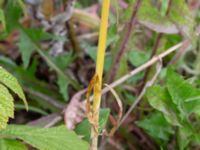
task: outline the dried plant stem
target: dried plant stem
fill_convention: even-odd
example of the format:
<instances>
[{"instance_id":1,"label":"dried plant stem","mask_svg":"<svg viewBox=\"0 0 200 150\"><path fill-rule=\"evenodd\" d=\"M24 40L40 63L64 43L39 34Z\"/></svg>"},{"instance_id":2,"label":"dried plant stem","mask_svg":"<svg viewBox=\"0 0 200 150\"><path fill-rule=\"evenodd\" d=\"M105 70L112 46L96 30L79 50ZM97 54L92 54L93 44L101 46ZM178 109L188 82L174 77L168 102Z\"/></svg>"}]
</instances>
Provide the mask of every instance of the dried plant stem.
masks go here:
<instances>
[{"instance_id":1,"label":"dried plant stem","mask_svg":"<svg viewBox=\"0 0 200 150\"><path fill-rule=\"evenodd\" d=\"M108 78L108 83L112 82L115 78L120 62L120 61L127 49L127 45L132 33L135 25L137 23L137 19L136 16L139 8L141 4L141 0L137 0L135 5L133 6L133 10L130 20L124 28L126 31L126 32L123 39L122 38L122 42L120 46L119 50L114 59L113 62L111 69L110 74Z\"/></svg>"},{"instance_id":2,"label":"dried plant stem","mask_svg":"<svg viewBox=\"0 0 200 150\"><path fill-rule=\"evenodd\" d=\"M93 106L92 111L94 123L94 125L92 125L91 132L91 150L97 150L98 146L98 132L99 122L98 124L99 118L99 111L101 100L101 95L102 79L104 63L105 52L106 46L107 33L108 23L109 10L110 4L110 0L103 0L102 4L102 9L101 22L99 36L98 51L97 55L96 74L95 74L98 80L95 81L97 81L95 84Z\"/></svg>"}]
</instances>

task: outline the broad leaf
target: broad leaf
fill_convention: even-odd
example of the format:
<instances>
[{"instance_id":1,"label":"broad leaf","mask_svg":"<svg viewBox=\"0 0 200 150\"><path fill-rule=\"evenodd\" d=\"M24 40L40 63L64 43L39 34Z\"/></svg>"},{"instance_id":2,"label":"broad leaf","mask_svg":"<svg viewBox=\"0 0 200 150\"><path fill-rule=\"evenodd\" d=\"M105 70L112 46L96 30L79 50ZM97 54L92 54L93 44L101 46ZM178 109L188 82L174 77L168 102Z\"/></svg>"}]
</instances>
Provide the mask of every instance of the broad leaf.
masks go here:
<instances>
[{"instance_id":1,"label":"broad leaf","mask_svg":"<svg viewBox=\"0 0 200 150\"><path fill-rule=\"evenodd\" d=\"M24 94L22 89L17 80L17 79L4 69L0 66L0 83L1 83L7 87L11 90L16 94L22 99L27 109L28 109L28 105Z\"/></svg>"},{"instance_id":2,"label":"broad leaf","mask_svg":"<svg viewBox=\"0 0 200 150\"><path fill-rule=\"evenodd\" d=\"M179 120L178 117L178 113L179 113L176 108L175 103L174 105L169 94L167 90L159 86L155 86L150 88L149 88L146 94L149 102L151 106L155 109L156 109L164 114L164 116L169 123L173 125L180 126Z\"/></svg>"},{"instance_id":3,"label":"broad leaf","mask_svg":"<svg viewBox=\"0 0 200 150\"><path fill-rule=\"evenodd\" d=\"M164 140L164 141L168 141L171 134L172 135L174 132L171 125L167 122L161 113L153 113L151 116L143 120L137 122L137 125L147 131L148 134L157 139Z\"/></svg>"},{"instance_id":4,"label":"broad leaf","mask_svg":"<svg viewBox=\"0 0 200 150\"><path fill-rule=\"evenodd\" d=\"M178 131L177 140L179 147L180 150L185 150L188 145L192 140L193 137L192 137L194 133L190 127L185 125L183 128L179 128Z\"/></svg>"},{"instance_id":5,"label":"broad leaf","mask_svg":"<svg viewBox=\"0 0 200 150\"><path fill-rule=\"evenodd\" d=\"M168 69L167 74L167 88L170 94L173 101L177 106L177 107L182 114L182 116L187 116L191 114L193 112L200 114L200 90L197 89L190 84L179 75L172 70L170 69Z\"/></svg>"},{"instance_id":6,"label":"broad leaf","mask_svg":"<svg viewBox=\"0 0 200 150\"><path fill-rule=\"evenodd\" d=\"M7 88L1 84L0 85L0 129L5 128L6 128L8 120L11 116L12 119L14 116L14 105L12 96L9 92Z\"/></svg>"},{"instance_id":7,"label":"broad leaf","mask_svg":"<svg viewBox=\"0 0 200 150\"><path fill-rule=\"evenodd\" d=\"M0 139L0 150L28 150L26 146L20 142L15 140Z\"/></svg>"},{"instance_id":8,"label":"broad leaf","mask_svg":"<svg viewBox=\"0 0 200 150\"><path fill-rule=\"evenodd\" d=\"M74 132L67 129L66 128L65 126L61 126L52 128L42 128L25 126L17 125L10 125L5 129L0 131L0 134L3 136L10 136L15 137L18 139L22 140L27 143L40 150L88 150L89 146L89 144L84 141L81 140Z\"/></svg>"}]
</instances>

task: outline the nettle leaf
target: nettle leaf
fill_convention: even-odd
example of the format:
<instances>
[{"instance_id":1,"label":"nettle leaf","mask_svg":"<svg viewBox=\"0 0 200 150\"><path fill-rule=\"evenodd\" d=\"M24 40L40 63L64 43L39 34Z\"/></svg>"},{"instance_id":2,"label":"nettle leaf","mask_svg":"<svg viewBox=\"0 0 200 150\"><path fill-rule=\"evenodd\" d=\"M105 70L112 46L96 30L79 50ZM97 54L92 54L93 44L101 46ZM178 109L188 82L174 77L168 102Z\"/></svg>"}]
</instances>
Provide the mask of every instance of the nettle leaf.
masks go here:
<instances>
[{"instance_id":1,"label":"nettle leaf","mask_svg":"<svg viewBox=\"0 0 200 150\"><path fill-rule=\"evenodd\" d=\"M0 119L0 129L5 128L6 128L7 124L9 118L13 118L14 116L14 105L12 96L9 92L7 88L1 84L0 85L0 114L1 112Z\"/></svg>"},{"instance_id":2,"label":"nettle leaf","mask_svg":"<svg viewBox=\"0 0 200 150\"><path fill-rule=\"evenodd\" d=\"M80 124L78 124L75 130L75 132L79 135L83 136L83 139L89 142L90 140L91 126L88 120L89 119L87 119L83 120ZM100 111L99 124L100 128L99 131L101 132L105 126L107 122L110 112L110 109L101 109Z\"/></svg>"},{"instance_id":3,"label":"nettle leaf","mask_svg":"<svg viewBox=\"0 0 200 150\"><path fill-rule=\"evenodd\" d=\"M25 105L26 109L28 109L28 105L24 94L22 89L17 80L17 79L4 69L0 66L0 83L1 83L7 87L13 92L19 96L19 99L20 97L23 101Z\"/></svg>"},{"instance_id":4,"label":"nettle leaf","mask_svg":"<svg viewBox=\"0 0 200 150\"><path fill-rule=\"evenodd\" d=\"M177 107L182 114L183 116L187 116L191 114L193 112L199 114L200 114L200 90L197 89L190 84L185 80L184 81L183 77L174 72L172 69L168 69L167 74L167 88L170 94L173 101L177 106Z\"/></svg>"},{"instance_id":5,"label":"nettle leaf","mask_svg":"<svg viewBox=\"0 0 200 150\"><path fill-rule=\"evenodd\" d=\"M168 141L170 137L174 132L172 127L165 119L161 113L152 113L150 117L143 119L145 120L137 121L137 125L147 131L148 134L155 138L159 140L159 139L161 140Z\"/></svg>"},{"instance_id":6,"label":"nettle leaf","mask_svg":"<svg viewBox=\"0 0 200 150\"><path fill-rule=\"evenodd\" d=\"M89 146L90 145L86 142L80 139L74 132L69 130L64 126L55 127L51 128L44 128L32 127L20 125L10 125L5 129L0 131L0 134L3 136L9 136L14 137L18 139L22 140L27 143L38 149L43 150L88 150Z\"/></svg>"},{"instance_id":7,"label":"nettle leaf","mask_svg":"<svg viewBox=\"0 0 200 150\"><path fill-rule=\"evenodd\" d=\"M0 140L0 149L3 150L28 150L26 146L20 142L15 140L1 139Z\"/></svg>"},{"instance_id":8,"label":"nettle leaf","mask_svg":"<svg viewBox=\"0 0 200 150\"><path fill-rule=\"evenodd\" d=\"M154 86L148 89L146 94L148 99L148 101L153 108L163 113L166 120L171 124L177 126L181 126L180 121L179 123L178 113L179 113L175 105L172 101L170 96L166 88L162 88L159 86Z\"/></svg>"}]
</instances>

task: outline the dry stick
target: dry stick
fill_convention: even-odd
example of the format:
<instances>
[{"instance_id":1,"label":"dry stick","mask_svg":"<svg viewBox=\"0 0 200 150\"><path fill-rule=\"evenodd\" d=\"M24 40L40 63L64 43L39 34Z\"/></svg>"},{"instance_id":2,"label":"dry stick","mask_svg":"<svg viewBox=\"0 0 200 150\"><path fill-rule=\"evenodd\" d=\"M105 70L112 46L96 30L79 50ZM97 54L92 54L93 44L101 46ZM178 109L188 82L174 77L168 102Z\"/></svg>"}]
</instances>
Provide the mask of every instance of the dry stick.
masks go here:
<instances>
[{"instance_id":1,"label":"dry stick","mask_svg":"<svg viewBox=\"0 0 200 150\"><path fill-rule=\"evenodd\" d=\"M183 44L186 44L184 43L188 41L186 40L184 41L179 43L172 47L168 49L164 52L156 56L155 56L147 62L145 63L139 67L135 69L129 73L125 75L119 79L114 82L108 85L112 88L116 88L114 87L118 86L129 79L130 78L144 70L150 66L154 64L158 61L162 59L173 52L180 48ZM102 95L110 91L111 90L107 87L106 87L102 89ZM92 97L91 95L90 100L92 100L93 96ZM86 99L82 102L86 103Z\"/></svg>"},{"instance_id":2,"label":"dry stick","mask_svg":"<svg viewBox=\"0 0 200 150\"><path fill-rule=\"evenodd\" d=\"M144 95L147 89L148 88L152 86L157 78L162 68L162 61L160 58L160 62L157 64L156 71L156 72L152 79L146 83L141 93L140 94L131 106L124 116L121 120L119 124L118 125L118 129L127 118L130 114L140 101Z\"/></svg>"},{"instance_id":3,"label":"dry stick","mask_svg":"<svg viewBox=\"0 0 200 150\"><path fill-rule=\"evenodd\" d=\"M181 42L174 46L168 49L164 52L160 54L157 56L155 56L150 60L144 64L130 72L131 73L127 74L114 82L109 85L110 87L115 88L117 86L118 86L126 81L130 78L144 70L150 66L154 64L158 61L162 59L173 52L180 48L184 43L185 45L186 40L182 42ZM102 89L102 93L101 93L102 95L108 92L109 92L109 88L107 87L106 87ZM64 110L60 113L64 114L66 109L67 109L69 105L67 105ZM83 105L87 104L86 103L86 99L84 100L83 101ZM92 102L92 98L93 98L91 95L90 99ZM84 89L85 91L88 89ZM84 93L85 92L81 93L84 94Z\"/></svg>"},{"instance_id":4,"label":"dry stick","mask_svg":"<svg viewBox=\"0 0 200 150\"><path fill-rule=\"evenodd\" d=\"M108 83L112 82L114 79L116 75L117 70L121 59L123 55L126 51L127 44L128 42L134 27L137 21L136 16L139 8L141 4L141 0L137 0L135 5L133 9L132 15L130 20L126 26L127 30L126 34L123 36L125 36L122 42L118 53L113 62L111 71L108 79Z\"/></svg>"},{"instance_id":5,"label":"dry stick","mask_svg":"<svg viewBox=\"0 0 200 150\"><path fill-rule=\"evenodd\" d=\"M133 76L144 70L150 66L154 64L161 59L162 59L173 52L180 48L186 41L182 41L184 42L181 42L174 46L168 49L164 52L160 54L157 56L155 56L150 60L144 64L130 72L130 73L122 77L109 85L113 88L121 84ZM108 92L109 90L110 89L106 87L106 89L105 87L102 91L102 94L104 94Z\"/></svg>"}]
</instances>

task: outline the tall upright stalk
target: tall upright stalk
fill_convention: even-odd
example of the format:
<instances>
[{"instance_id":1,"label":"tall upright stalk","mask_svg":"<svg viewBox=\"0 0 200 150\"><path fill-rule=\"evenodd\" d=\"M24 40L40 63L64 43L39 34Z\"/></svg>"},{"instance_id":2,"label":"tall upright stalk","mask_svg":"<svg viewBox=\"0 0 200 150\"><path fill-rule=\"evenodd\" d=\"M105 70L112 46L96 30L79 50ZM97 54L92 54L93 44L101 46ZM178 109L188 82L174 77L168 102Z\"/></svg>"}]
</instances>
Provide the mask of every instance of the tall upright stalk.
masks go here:
<instances>
[{"instance_id":1,"label":"tall upright stalk","mask_svg":"<svg viewBox=\"0 0 200 150\"><path fill-rule=\"evenodd\" d=\"M91 150L97 150L98 146L98 135L99 122L98 124L99 118L99 112L101 100L101 96L102 80L105 53L107 36L108 21L110 2L110 0L103 0L102 7L101 22L99 36L98 51L97 55L96 72L94 77L97 79L95 79L94 92L94 97L92 110L93 118L93 125L91 129Z\"/></svg>"}]
</instances>

